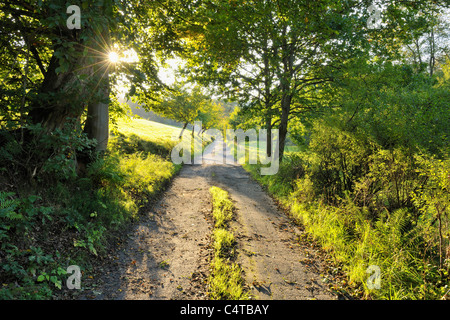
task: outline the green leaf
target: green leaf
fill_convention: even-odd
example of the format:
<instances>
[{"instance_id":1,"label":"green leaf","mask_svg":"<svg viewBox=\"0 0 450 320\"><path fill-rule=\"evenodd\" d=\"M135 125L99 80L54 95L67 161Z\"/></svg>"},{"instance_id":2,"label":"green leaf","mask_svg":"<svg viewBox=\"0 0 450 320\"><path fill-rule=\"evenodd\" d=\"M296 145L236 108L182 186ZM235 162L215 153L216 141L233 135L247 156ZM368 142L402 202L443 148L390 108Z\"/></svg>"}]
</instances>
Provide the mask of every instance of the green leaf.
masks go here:
<instances>
[{"instance_id":1,"label":"green leaf","mask_svg":"<svg viewBox=\"0 0 450 320\"><path fill-rule=\"evenodd\" d=\"M28 197L28 201L31 203L33 203L37 200L42 198L41 197L34 195L32 195Z\"/></svg>"},{"instance_id":2,"label":"green leaf","mask_svg":"<svg viewBox=\"0 0 450 320\"><path fill-rule=\"evenodd\" d=\"M93 254L97 256L97 252L94 246L93 245L89 245L89 249Z\"/></svg>"},{"instance_id":3,"label":"green leaf","mask_svg":"<svg viewBox=\"0 0 450 320\"><path fill-rule=\"evenodd\" d=\"M57 288L60 289L62 288L62 281L60 280L58 280L54 283Z\"/></svg>"}]
</instances>

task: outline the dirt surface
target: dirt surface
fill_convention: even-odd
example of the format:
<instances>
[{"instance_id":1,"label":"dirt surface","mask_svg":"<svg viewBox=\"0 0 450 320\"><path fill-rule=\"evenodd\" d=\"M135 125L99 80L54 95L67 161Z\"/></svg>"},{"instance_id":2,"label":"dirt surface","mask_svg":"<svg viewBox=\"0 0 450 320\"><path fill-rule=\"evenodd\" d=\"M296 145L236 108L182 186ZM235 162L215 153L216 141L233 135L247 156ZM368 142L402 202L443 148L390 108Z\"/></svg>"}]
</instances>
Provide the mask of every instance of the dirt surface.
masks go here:
<instances>
[{"instance_id":1,"label":"dirt surface","mask_svg":"<svg viewBox=\"0 0 450 320\"><path fill-rule=\"evenodd\" d=\"M212 253L211 242L212 225L211 206L209 188L214 185L228 191L236 207L236 217L230 226L238 242L238 261L242 266L247 287L253 299L337 299L322 282L319 273L320 260L308 265L303 262L308 259L308 253L303 245L299 245L298 238L302 232L275 204L258 183L252 180L247 172L239 165L211 163L222 149L223 141L216 141L205 158L202 165L185 165L158 203L148 212L117 246L117 250L111 252L110 261L102 266L102 276L92 280L89 290L85 290L80 299L207 299L207 280Z\"/></svg>"}]
</instances>

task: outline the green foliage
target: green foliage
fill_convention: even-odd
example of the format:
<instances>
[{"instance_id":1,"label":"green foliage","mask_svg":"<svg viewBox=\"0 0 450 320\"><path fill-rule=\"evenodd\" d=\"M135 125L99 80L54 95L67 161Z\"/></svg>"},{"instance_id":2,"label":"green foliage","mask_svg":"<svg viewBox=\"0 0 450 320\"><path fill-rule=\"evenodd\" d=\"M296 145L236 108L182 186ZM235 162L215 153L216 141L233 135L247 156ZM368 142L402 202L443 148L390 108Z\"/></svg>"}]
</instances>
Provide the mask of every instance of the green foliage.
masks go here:
<instances>
[{"instance_id":1,"label":"green foliage","mask_svg":"<svg viewBox=\"0 0 450 320\"><path fill-rule=\"evenodd\" d=\"M0 272L2 287L0 291L0 299L11 299L15 298L34 299L49 298L52 290L47 284L52 284L53 288L61 289L62 277L66 272L58 266L57 260L59 256L58 250L53 254L48 254L45 249L40 246L36 246L35 231L40 229L44 234L50 231L54 213L52 208L36 204L41 198L37 196L31 196L21 199L14 193L0 192L0 230L2 265ZM37 285L37 282L45 282L44 287Z\"/></svg>"},{"instance_id":2,"label":"green foliage","mask_svg":"<svg viewBox=\"0 0 450 320\"><path fill-rule=\"evenodd\" d=\"M255 177L268 187L269 191L291 208L291 215L303 223L306 229L325 249L330 250L337 261L344 264L344 269L348 275L351 290L358 295L362 291L367 297L385 299L440 299L448 291L449 279L448 250L450 243L448 207L449 199L448 174L450 169L448 160L435 159L426 154L412 154L400 148L385 150L377 146L352 143L356 136L328 127L315 132L312 137L311 154L298 154L303 161L301 174L288 182L279 176L261 177L254 166L248 166ZM382 288L377 290L366 288L367 275L366 270L369 265L378 265L381 269ZM349 185L343 183L348 175ZM296 173L292 169L291 176Z\"/></svg>"},{"instance_id":3,"label":"green foliage","mask_svg":"<svg viewBox=\"0 0 450 320\"><path fill-rule=\"evenodd\" d=\"M346 89L351 88L351 100L344 94L341 106L318 117L310 117L311 124L299 129L300 137L308 136L307 150L285 157L286 164L281 164L279 174L272 176L259 176L259 166L245 166L262 183L286 206L290 208L291 215L302 223L310 234L341 263L349 278L349 291L357 296L375 299L440 299L448 296L449 278L450 219L448 214L449 192L449 127L448 90L444 90L441 84L435 86L423 75L414 75L407 67L387 65L365 77L366 83L358 88L347 82ZM365 270L371 265L379 266L381 271L381 289L372 289L367 286L368 275ZM342 94L348 92L340 88Z\"/></svg>"},{"instance_id":4,"label":"green foliage","mask_svg":"<svg viewBox=\"0 0 450 320\"><path fill-rule=\"evenodd\" d=\"M172 163L155 155L140 153L135 153L127 157L122 158L119 163L119 168L120 172L124 173L126 177L123 184L123 188L129 193L133 195L143 203L147 202L155 194L159 193L163 188L169 179L176 171L176 169Z\"/></svg>"},{"instance_id":5,"label":"green foliage","mask_svg":"<svg viewBox=\"0 0 450 320\"><path fill-rule=\"evenodd\" d=\"M293 191L298 179L303 177L305 175L307 163L300 154L291 152L286 154L284 161L280 164L279 169L277 174L272 176L271 175L261 176L259 166L255 167L244 163L244 168L250 171L253 177L263 182L270 193L275 194L281 197L286 197Z\"/></svg>"},{"instance_id":6,"label":"green foliage","mask_svg":"<svg viewBox=\"0 0 450 320\"><path fill-rule=\"evenodd\" d=\"M51 181L56 181L60 179L72 179L76 177L76 163L77 155L80 151L89 150L95 146L95 141L88 138L75 123L77 122L72 119L67 121L63 127L55 129L51 134L47 134L41 124L29 125L20 130L13 133L3 131L0 135L4 144L0 152L0 166L7 174L22 178L34 179L38 182Z\"/></svg>"},{"instance_id":7,"label":"green foliage","mask_svg":"<svg viewBox=\"0 0 450 320\"><path fill-rule=\"evenodd\" d=\"M259 177L255 168L249 166L255 176L285 205L290 207L291 215L305 226L306 230L333 255L337 262L342 263L349 278L349 291L356 295L379 299L440 299L448 291L449 279L448 249L450 245L450 221L446 205L449 199L448 182L449 162L417 155L414 167L404 168L405 163L399 161L398 165L388 162L381 156L374 165L364 178L364 186L357 184L354 192L345 192L345 198L338 197L333 205L328 204L317 194L318 190L315 186L318 181L308 173L296 180L297 184L288 196L280 186L274 189L273 184L285 184L275 177ZM366 285L368 277L366 270L370 265L378 265L381 270L381 289L369 289ZM403 170L416 171L421 173L413 177L405 175ZM410 201L398 201L397 193ZM386 170L377 171L380 166Z\"/></svg>"},{"instance_id":8,"label":"green foliage","mask_svg":"<svg viewBox=\"0 0 450 320\"><path fill-rule=\"evenodd\" d=\"M111 149L118 153L133 154L137 150L141 150L146 153L150 153L167 159L170 157L170 153L171 149L169 149L173 143L162 140L155 141L144 139L140 136L136 134L132 134L126 135L120 132L111 140Z\"/></svg>"},{"instance_id":9,"label":"green foliage","mask_svg":"<svg viewBox=\"0 0 450 320\"><path fill-rule=\"evenodd\" d=\"M353 134L339 129L335 127L317 125L313 130L313 137L310 145L311 149L317 156L312 159L311 166L310 177L314 182L317 194L321 193L327 201L331 201L338 196L343 196L345 191L353 191L353 181L361 176L365 168L365 163L360 160L365 159L370 153L370 146Z\"/></svg>"},{"instance_id":10,"label":"green foliage","mask_svg":"<svg viewBox=\"0 0 450 320\"><path fill-rule=\"evenodd\" d=\"M448 123L449 118L448 109L448 102L450 99L449 91L443 88L435 88L431 87L427 84L423 84L420 88L403 89L397 88L387 89L383 92L366 107L364 112L357 115L355 120L364 132L373 136L377 143L386 148L400 145L410 148L426 150L432 153L442 155L448 147L448 141L450 134Z\"/></svg>"},{"instance_id":11,"label":"green foliage","mask_svg":"<svg viewBox=\"0 0 450 320\"><path fill-rule=\"evenodd\" d=\"M188 85L176 83L168 94L162 95L161 99L148 103L148 107L153 111L165 117L179 122L184 125L183 129L180 134L180 137L188 124L192 124L196 121L201 121L203 130L211 128L221 128L223 125L223 121L224 107L219 103L215 102L206 94L204 92L200 86L195 86L191 88Z\"/></svg>"}]
</instances>

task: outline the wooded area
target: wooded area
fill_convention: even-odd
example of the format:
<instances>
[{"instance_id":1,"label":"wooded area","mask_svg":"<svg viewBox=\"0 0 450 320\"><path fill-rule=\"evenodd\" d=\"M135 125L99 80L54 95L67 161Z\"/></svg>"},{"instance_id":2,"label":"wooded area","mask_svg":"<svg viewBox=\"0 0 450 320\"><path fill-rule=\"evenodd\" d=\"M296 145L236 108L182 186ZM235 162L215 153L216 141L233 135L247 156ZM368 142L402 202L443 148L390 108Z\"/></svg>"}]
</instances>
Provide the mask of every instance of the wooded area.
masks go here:
<instances>
[{"instance_id":1,"label":"wooded area","mask_svg":"<svg viewBox=\"0 0 450 320\"><path fill-rule=\"evenodd\" d=\"M140 207L163 188L180 167L170 163L170 151L176 142L165 137L149 143L120 133L122 121L131 112L122 99L136 102L143 108L181 123L184 129L195 121L202 121L204 129L215 128L267 129L267 151L271 154L271 129L279 129L280 172L273 176L260 176L261 165L244 166L275 196L324 248L332 251L346 273L356 296L379 299L439 299L449 297L450 245L449 207L450 175L449 145L450 127L450 10L448 1L296 0L105 0L69 2L80 8L80 28L70 29L66 21L71 17L66 0L4 0L0 5L0 226L1 298L50 298L55 286L60 289L68 260L81 265L87 256L100 254L109 233L136 217ZM366 287L367 266L380 265L386 286L377 291ZM175 58L181 60L174 83L164 83L158 72Z\"/></svg>"}]
</instances>

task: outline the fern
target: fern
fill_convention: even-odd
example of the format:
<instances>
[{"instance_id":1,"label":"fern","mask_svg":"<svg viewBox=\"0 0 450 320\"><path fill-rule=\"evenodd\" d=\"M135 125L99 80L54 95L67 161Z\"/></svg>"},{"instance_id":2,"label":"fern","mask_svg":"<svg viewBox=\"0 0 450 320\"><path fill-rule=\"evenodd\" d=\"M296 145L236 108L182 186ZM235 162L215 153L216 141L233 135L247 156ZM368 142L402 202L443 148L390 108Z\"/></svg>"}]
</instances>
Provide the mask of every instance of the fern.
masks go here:
<instances>
[{"instance_id":1,"label":"fern","mask_svg":"<svg viewBox=\"0 0 450 320\"><path fill-rule=\"evenodd\" d=\"M19 220L23 219L23 215L15 211L17 207L18 203L18 200L11 198L15 195L14 193L0 192L0 218L5 218L9 220Z\"/></svg>"}]
</instances>

